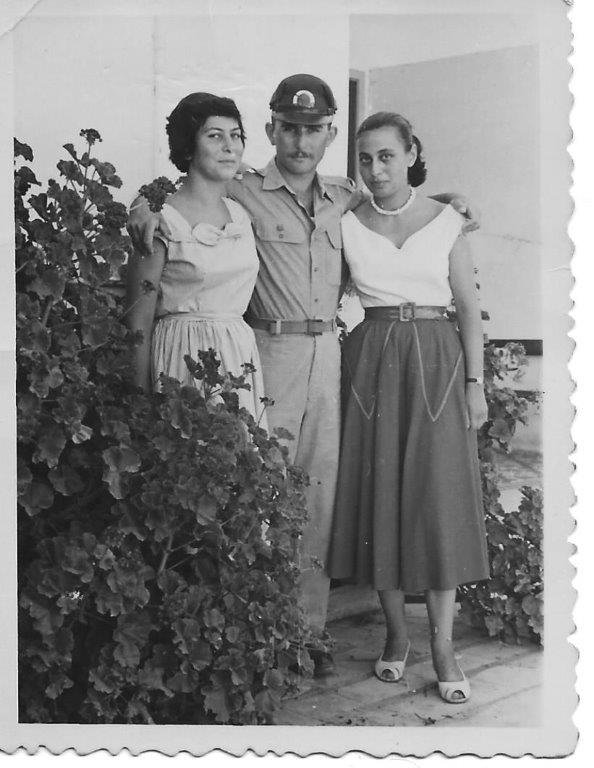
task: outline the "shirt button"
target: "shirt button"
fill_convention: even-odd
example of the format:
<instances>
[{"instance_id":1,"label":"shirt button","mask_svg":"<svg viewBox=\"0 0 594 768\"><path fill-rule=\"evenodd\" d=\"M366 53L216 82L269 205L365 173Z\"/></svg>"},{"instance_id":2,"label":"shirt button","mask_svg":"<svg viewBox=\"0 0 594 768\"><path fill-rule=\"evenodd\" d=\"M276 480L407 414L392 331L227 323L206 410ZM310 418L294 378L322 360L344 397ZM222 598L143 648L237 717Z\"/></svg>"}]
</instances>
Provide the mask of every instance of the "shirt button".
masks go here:
<instances>
[{"instance_id":1,"label":"shirt button","mask_svg":"<svg viewBox=\"0 0 594 768\"><path fill-rule=\"evenodd\" d=\"M314 271L313 269L314 272L319 272L319 267L314 267Z\"/></svg>"},{"instance_id":2,"label":"shirt button","mask_svg":"<svg viewBox=\"0 0 594 768\"><path fill-rule=\"evenodd\" d=\"M279 236L279 239L283 239L284 237L284 235L281 231L278 236Z\"/></svg>"},{"instance_id":3,"label":"shirt button","mask_svg":"<svg viewBox=\"0 0 594 768\"><path fill-rule=\"evenodd\" d=\"M316 303L318 303L319 299L317 298L315 298L314 301Z\"/></svg>"}]
</instances>

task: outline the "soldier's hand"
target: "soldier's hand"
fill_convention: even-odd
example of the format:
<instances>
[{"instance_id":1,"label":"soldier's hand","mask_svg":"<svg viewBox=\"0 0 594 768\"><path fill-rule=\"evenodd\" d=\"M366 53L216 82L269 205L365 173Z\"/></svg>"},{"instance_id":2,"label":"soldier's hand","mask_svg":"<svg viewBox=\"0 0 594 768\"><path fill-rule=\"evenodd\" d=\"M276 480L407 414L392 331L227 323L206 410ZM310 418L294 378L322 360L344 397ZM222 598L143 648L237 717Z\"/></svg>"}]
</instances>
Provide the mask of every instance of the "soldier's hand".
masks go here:
<instances>
[{"instance_id":1,"label":"soldier's hand","mask_svg":"<svg viewBox=\"0 0 594 768\"><path fill-rule=\"evenodd\" d=\"M249 165L243 162L241 162L234 176L234 179L242 180L244 173L252 170L252 166Z\"/></svg>"},{"instance_id":2,"label":"soldier's hand","mask_svg":"<svg viewBox=\"0 0 594 768\"><path fill-rule=\"evenodd\" d=\"M171 231L161 213L155 213L151 212L147 202L143 197L138 197L131 206L127 224L127 230L133 242L134 247L140 254L147 255L152 255L153 243L153 238L156 230L160 231L165 237L171 237Z\"/></svg>"},{"instance_id":3,"label":"soldier's hand","mask_svg":"<svg viewBox=\"0 0 594 768\"><path fill-rule=\"evenodd\" d=\"M464 232L470 232L479 229L481 225L481 211L475 206L470 204L466 198L462 196L457 195L451 198L450 204L454 207L454 209L464 216L465 220L462 230Z\"/></svg>"}]
</instances>

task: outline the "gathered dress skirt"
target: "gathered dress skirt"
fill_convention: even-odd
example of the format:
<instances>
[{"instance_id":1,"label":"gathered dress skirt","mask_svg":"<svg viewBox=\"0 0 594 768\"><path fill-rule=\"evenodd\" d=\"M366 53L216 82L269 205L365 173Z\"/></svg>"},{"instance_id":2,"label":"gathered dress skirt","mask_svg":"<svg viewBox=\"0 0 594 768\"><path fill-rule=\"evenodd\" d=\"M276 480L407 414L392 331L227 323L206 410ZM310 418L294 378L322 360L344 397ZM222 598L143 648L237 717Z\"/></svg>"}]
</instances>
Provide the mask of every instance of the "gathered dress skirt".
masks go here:
<instances>
[{"instance_id":1,"label":"gathered dress skirt","mask_svg":"<svg viewBox=\"0 0 594 768\"><path fill-rule=\"evenodd\" d=\"M151 343L152 378L154 387L158 388L159 374L164 373L186 385L200 387L200 382L191 376L183 356L188 355L197 360L199 350L213 349L221 363L219 370L222 374L229 372L236 376L243 375L242 364L248 363L254 366L255 372L246 374L246 380L251 389L236 389L240 407L245 407L264 428L268 428L262 400L265 395L260 359L253 330L242 318L230 317L211 318L198 316L193 313L168 314L158 320L154 326Z\"/></svg>"},{"instance_id":2,"label":"gathered dress skirt","mask_svg":"<svg viewBox=\"0 0 594 768\"><path fill-rule=\"evenodd\" d=\"M466 428L465 367L460 339L455 325L447 320L416 320L412 322L366 319L352 331L344 343L342 382L343 421L339 473L332 536L327 566L330 577L373 586L376 590L399 589L412 594L428 589L445 590L489 577L485 525L475 430Z\"/></svg>"}]
</instances>

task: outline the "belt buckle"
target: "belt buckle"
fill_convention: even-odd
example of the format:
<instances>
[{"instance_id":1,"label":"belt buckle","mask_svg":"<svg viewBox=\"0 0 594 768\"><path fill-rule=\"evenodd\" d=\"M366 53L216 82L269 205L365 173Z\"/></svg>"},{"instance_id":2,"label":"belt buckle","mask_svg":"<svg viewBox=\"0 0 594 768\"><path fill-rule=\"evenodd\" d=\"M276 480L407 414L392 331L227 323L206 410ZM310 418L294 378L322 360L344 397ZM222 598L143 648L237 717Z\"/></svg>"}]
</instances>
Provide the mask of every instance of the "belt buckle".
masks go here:
<instances>
[{"instance_id":1,"label":"belt buckle","mask_svg":"<svg viewBox=\"0 0 594 768\"><path fill-rule=\"evenodd\" d=\"M279 319L269 321L268 330L271 335L280 335L282 332L281 323L283 322Z\"/></svg>"},{"instance_id":2,"label":"belt buckle","mask_svg":"<svg viewBox=\"0 0 594 768\"><path fill-rule=\"evenodd\" d=\"M323 328L320 326L325 322L321 319L306 319L307 329L306 333L309 335L319 335L323 334Z\"/></svg>"},{"instance_id":3,"label":"belt buckle","mask_svg":"<svg viewBox=\"0 0 594 768\"><path fill-rule=\"evenodd\" d=\"M415 319L415 310L416 304L413 302L406 302L398 305L398 317L401 322L407 322L411 321Z\"/></svg>"}]
</instances>

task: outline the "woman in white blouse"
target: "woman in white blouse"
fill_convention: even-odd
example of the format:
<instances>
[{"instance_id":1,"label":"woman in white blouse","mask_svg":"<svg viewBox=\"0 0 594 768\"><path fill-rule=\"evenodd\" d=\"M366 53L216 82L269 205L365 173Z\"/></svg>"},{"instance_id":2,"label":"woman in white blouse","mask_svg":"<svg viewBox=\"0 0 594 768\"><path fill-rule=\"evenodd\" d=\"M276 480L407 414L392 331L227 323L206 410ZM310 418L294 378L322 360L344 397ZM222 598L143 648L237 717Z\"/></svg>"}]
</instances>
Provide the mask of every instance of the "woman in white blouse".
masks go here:
<instances>
[{"instance_id":1,"label":"woman in white blouse","mask_svg":"<svg viewBox=\"0 0 594 768\"><path fill-rule=\"evenodd\" d=\"M361 176L374 197L342 218L343 247L353 282L365 311L365 320L352 331L344 344L343 393L343 434L333 534L328 568L330 576L375 586L388 624L385 647L375 666L375 676L387 683L401 679L410 647L404 614L404 594L425 591L430 626L432 658L443 700L462 704L470 695L469 684L454 656L452 637L456 587L461 583L478 581L489 576L476 432L488 417L482 383L483 339L471 252L461 230L463 219L453 208L416 193L426 174L419 141L405 117L392 113L378 113L364 120L356 135ZM446 308L455 303L456 323Z\"/></svg>"}]
</instances>

